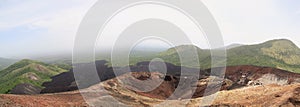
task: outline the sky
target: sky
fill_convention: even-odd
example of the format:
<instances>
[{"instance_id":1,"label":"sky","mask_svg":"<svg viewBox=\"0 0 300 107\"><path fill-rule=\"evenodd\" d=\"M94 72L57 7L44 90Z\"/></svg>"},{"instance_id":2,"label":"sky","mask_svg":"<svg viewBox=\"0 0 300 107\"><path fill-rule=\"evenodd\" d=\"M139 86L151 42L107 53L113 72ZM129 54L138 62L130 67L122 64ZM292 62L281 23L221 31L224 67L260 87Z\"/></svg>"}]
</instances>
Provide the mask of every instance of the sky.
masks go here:
<instances>
[{"instance_id":1,"label":"sky","mask_svg":"<svg viewBox=\"0 0 300 107\"><path fill-rule=\"evenodd\" d=\"M72 0L72 2L63 0L0 0L0 57L13 58L22 58L33 57L37 55L43 55L63 53L71 53L73 46L77 30L81 21L85 14L93 5L98 0ZM214 17L218 24L222 33L225 45L228 45L236 43L243 44L254 44L273 39L279 39L283 38L292 40L297 45L300 47L300 0L202 0ZM206 44L199 43L198 46L202 48L208 48ZM161 41L153 41L153 43L158 43ZM193 39L193 36L199 36L195 35L190 35ZM198 41L203 41L200 37Z\"/></svg>"}]
</instances>

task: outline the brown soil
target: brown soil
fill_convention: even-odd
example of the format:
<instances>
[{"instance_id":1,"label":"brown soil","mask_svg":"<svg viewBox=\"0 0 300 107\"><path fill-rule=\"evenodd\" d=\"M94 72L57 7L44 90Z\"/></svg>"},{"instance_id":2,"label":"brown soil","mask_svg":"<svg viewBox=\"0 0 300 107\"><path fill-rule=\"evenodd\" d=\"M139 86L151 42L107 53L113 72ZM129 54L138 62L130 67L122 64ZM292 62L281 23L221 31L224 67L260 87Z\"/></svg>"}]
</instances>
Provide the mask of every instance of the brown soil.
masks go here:
<instances>
[{"instance_id":1,"label":"brown soil","mask_svg":"<svg viewBox=\"0 0 300 107\"><path fill-rule=\"evenodd\" d=\"M77 92L71 92L67 93L55 94L35 95L0 95L0 106L19 107L46 107L44 106L51 107L78 107L88 106L84 101L81 95Z\"/></svg>"},{"instance_id":2,"label":"brown soil","mask_svg":"<svg viewBox=\"0 0 300 107\"><path fill-rule=\"evenodd\" d=\"M213 103L209 106L215 107L224 106L232 106L236 107L243 106L273 106L275 107L280 106L287 107L300 106L300 84L295 84L289 85L284 86L274 85L261 86L249 87L233 90L225 91L221 91L217 93L217 96ZM77 92L70 92L68 93L51 94L39 95L0 95L0 107L19 107L21 106L26 107L40 107L44 106L53 107L81 107L88 106L84 101L80 94ZM154 98L144 97L129 90L125 88L122 88L118 86L114 88L109 88L108 84L100 84L105 87L109 90L110 95L119 101L125 104L137 107L144 106L153 106L160 103L165 100L154 99ZM178 106L196 107L202 104L201 103L202 97L190 100L186 105L184 102L185 100L167 100L164 106L170 104ZM106 99L105 97L101 99Z\"/></svg>"},{"instance_id":3,"label":"brown soil","mask_svg":"<svg viewBox=\"0 0 300 107\"><path fill-rule=\"evenodd\" d=\"M219 92L218 96L215 101L213 105L218 106L224 105L233 106L237 105L244 106L268 106L279 107L277 106L285 107L289 107L300 106L300 94L299 96L300 90L300 84L293 84L295 85L280 86L276 85L260 86L255 87L245 88L229 91L223 91Z\"/></svg>"}]
</instances>

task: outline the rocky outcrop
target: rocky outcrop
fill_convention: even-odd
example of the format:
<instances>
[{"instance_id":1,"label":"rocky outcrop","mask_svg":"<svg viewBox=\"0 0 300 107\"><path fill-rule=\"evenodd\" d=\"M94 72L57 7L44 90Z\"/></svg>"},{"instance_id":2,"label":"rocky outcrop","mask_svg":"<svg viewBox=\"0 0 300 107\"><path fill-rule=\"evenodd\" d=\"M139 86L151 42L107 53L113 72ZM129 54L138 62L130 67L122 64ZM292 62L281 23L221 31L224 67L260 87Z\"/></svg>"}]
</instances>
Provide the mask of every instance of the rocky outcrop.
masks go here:
<instances>
[{"instance_id":1,"label":"rocky outcrop","mask_svg":"<svg viewBox=\"0 0 300 107\"><path fill-rule=\"evenodd\" d=\"M142 86L146 85L150 87L155 86L158 87L151 91L143 92L135 91L140 87L133 87L128 84L124 86L141 95L152 97L160 99L165 99L171 96L172 94L179 85L183 85L178 81L186 81L182 84L190 84L183 88L181 94L174 97L177 98L184 99L191 95L185 93L190 93L188 89L195 89L195 92L192 96L193 98L202 97L206 91L206 95L210 95L215 93L221 90L231 90L246 87L258 85L268 85L272 84L281 85L286 85L290 84L299 83L300 74L273 68L265 67L252 66L248 65L242 66L232 66L224 68L214 68L205 70L176 66L165 62L166 68L165 73L161 67L162 62L151 62L153 66L149 67L150 62L141 62L134 66L124 67L118 67L112 68L107 66L105 61L96 61L96 67L98 75L102 82L105 81L110 81L110 84L117 84L114 80L116 72L118 79L122 78L126 78L126 80ZM77 90L78 88L75 82L73 71L63 73L59 75L52 77L52 81L44 83L43 86L46 87L41 93L50 93L63 92L68 91ZM223 78L219 78L218 74L211 73L211 70L222 72L226 70L224 80ZM145 81L143 80L151 80L156 82L148 82L147 84L141 84L135 80ZM88 83L85 88L92 86L99 83L101 81L97 81L89 85ZM85 67L89 65L88 64L80 64L76 66ZM155 83L158 81L162 81L159 86ZM131 76L136 77L130 79ZM210 87L206 87L210 84ZM208 88L212 90L206 90ZM128 73L131 71L133 73ZM198 75L196 75L198 71ZM198 79L194 79L198 77ZM123 84L119 84L121 86Z\"/></svg>"},{"instance_id":2,"label":"rocky outcrop","mask_svg":"<svg viewBox=\"0 0 300 107\"><path fill-rule=\"evenodd\" d=\"M14 87L10 92L12 94L24 94L28 95L35 94L39 94L41 90L41 88L35 86L30 84L25 83L23 84L19 84Z\"/></svg>"},{"instance_id":3,"label":"rocky outcrop","mask_svg":"<svg viewBox=\"0 0 300 107\"><path fill-rule=\"evenodd\" d=\"M40 80L40 78L37 74L36 76L36 73L30 72L23 74L24 77L34 81L36 81Z\"/></svg>"},{"instance_id":4,"label":"rocky outcrop","mask_svg":"<svg viewBox=\"0 0 300 107\"><path fill-rule=\"evenodd\" d=\"M257 82L263 85L275 84L280 85L286 85L290 84L299 83L300 74L287 71L274 68L266 67L252 66L248 65L244 65L242 66L232 66L226 67L226 69L225 78L230 80L234 83L232 87L229 89L234 89L247 86L249 82ZM214 68L213 69L221 70L224 68ZM210 70L209 68L208 70L204 70L209 74ZM241 82L241 80L244 80L244 82Z\"/></svg>"},{"instance_id":5,"label":"rocky outcrop","mask_svg":"<svg viewBox=\"0 0 300 107\"><path fill-rule=\"evenodd\" d=\"M126 81L126 84L119 83L116 79L112 79L105 82L102 84L107 84L118 83L114 85L118 85L121 87L126 87L130 90L138 94L152 98L163 99L161 100L168 99L181 99L194 98L203 97L205 93L207 87L210 81L212 81L218 77L207 77L203 79L198 80L193 83L186 83L188 82L192 82L191 78L179 78L175 76L171 75L164 75L158 72L135 72L131 74L133 77L130 76L130 74L125 74L117 78L122 81ZM209 90L206 94L206 95L210 95L220 90L217 88L220 87L223 91L232 85L231 81L226 79L226 80L219 82L220 81L212 82L210 86L211 89L216 89L214 90ZM149 80L151 81L146 81L140 82L140 80ZM143 92L141 92L146 90L150 90L149 91ZM179 85L183 85L180 88ZM176 89L177 93L174 93ZM191 91L194 90L194 93ZM161 81L161 83L158 82Z\"/></svg>"}]
</instances>

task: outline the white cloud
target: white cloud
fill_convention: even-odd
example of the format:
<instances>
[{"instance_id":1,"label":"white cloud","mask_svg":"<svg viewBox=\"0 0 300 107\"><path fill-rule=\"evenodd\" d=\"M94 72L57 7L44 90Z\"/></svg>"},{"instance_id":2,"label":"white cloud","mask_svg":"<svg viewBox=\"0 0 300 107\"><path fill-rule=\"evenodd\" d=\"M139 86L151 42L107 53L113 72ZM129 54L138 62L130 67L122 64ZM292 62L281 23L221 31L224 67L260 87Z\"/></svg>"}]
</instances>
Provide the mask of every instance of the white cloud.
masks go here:
<instances>
[{"instance_id":1,"label":"white cloud","mask_svg":"<svg viewBox=\"0 0 300 107\"><path fill-rule=\"evenodd\" d=\"M32 27L33 28L42 28L47 29L47 33L41 38L40 43L41 45L42 43L41 50L42 50L46 48L47 50L56 51L71 51L73 47L73 44L76 33L80 23L85 14L85 13L93 3L93 1L89 3L87 3L83 6L73 8L69 8L53 14L50 14L27 25Z\"/></svg>"},{"instance_id":2,"label":"white cloud","mask_svg":"<svg viewBox=\"0 0 300 107\"><path fill-rule=\"evenodd\" d=\"M78 0L74 0L74 2L63 2L56 0L53 1L46 1L48 2L42 1L38 2L34 1L29 1L23 4L16 4L8 7L4 7L0 9L0 32L13 29L20 27L27 28L28 32L34 33L39 32L37 36L33 39L29 41L24 41L23 46L18 46L22 43L15 43L13 47L22 47L22 50L15 50L17 54L21 54L24 56L29 55L33 53L47 53L61 51L71 51L73 44L73 40L76 34L77 27L78 27L81 20L90 7L98 0L84 0L86 1ZM58 3L64 3L64 5L55 7ZM8 52L13 53L12 50L6 49ZM29 35L16 35L19 36L31 36ZM8 37L11 35L2 35Z\"/></svg>"},{"instance_id":3,"label":"white cloud","mask_svg":"<svg viewBox=\"0 0 300 107\"><path fill-rule=\"evenodd\" d=\"M273 0L221 0L223 1L217 0L203 0L203 1L215 17L223 33L224 38L226 44L237 43L245 43L251 44L265 41L270 39L277 38L290 38L296 40L300 40L300 38L296 36L291 29L295 29L295 26L292 27L290 18L284 13L282 13L285 8L279 4L278 4Z\"/></svg>"},{"instance_id":4,"label":"white cloud","mask_svg":"<svg viewBox=\"0 0 300 107\"><path fill-rule=\"evenodd\" d=\"M6 5L11 5L11 6L2 7L0 13L0 21L1 25L0 26L0 30L5 30L20 26L26 24L27 24L37 19L42 16L33 15L37 10L41 9L44 5L39 2L36 3L32 2L26 2L19 4L12 5L10 3L12 2L10 2Z\"/></svg>"},{"instance_id":5,"label":"white cloud","mask_svg":"<svg viewBox=\"0 0 300 107\"><path fill-rule=\"evenodd\" d=\"M81 15L91 7L91 5L97 0L88 0L84 1L80 0L75 0L71 2L65 1L56 0L48 1L40 1L30 0L25 2L14 4L9 3L7 4L12 6L10 6L2 7L0 13L0 21L1 25L0 26L0 30L4 30L11 29L15 27L30 25L39 21L47 19L45 20L51 20L55 17L61 17L62 21L65 17L62 13L68 13L65 15L69 15L70 13L74 15L74 17L78 17L79 13Z\"/></svg>"}]
</instances>

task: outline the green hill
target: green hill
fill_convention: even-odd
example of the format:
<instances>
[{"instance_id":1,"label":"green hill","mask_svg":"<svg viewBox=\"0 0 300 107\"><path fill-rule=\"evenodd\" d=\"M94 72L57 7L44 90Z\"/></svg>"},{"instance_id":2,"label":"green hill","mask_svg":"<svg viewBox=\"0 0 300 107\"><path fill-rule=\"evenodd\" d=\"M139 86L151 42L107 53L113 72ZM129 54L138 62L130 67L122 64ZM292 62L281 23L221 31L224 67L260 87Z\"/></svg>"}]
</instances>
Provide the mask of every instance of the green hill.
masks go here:
<instances>
[{"instance_id":1,"label":"green hill","mask_svg":"<svg viewBox=\"0 0 300 107\"><path fill-rule=\"evenodd\" d=\"M0 70L2 70L9 66L10 65L18 61L14 59L0 58Z\"/></svg>"},{"instance_id":2,"label":"green hill","mask_svg":"<svg viewBox=\"0 0 300 107\"><path fill-rule=\"evenodd\" d=\"M282 39L278 39L280 40L276 40L268 41L264 43L253 45L243 45L236 47L228 49L227 50L227 66L240 65L249 65L264 66L273 67L281 69L300 73L300 49L292 42L288 40ZM178 53L184 53L189 52L192 48L196 48L198 52L199 56L199 60L202 69L208 68L212 67L211 66L210 50L207 50L201 49L195 46L189 45L181 45L183 46L179 46L172 48L171 48L164 52L161 52L158 56L166 61L180 66L180 62L179 58ZM190 65L190 67L201 67L198 65ZM194 60L189 60L192 61Z\"/></svg>"},{"instance_id":3,"label":"green hill","mask_svg":"<svg viewBox=\"0 0 300 107\"><path fill-rule=\"evenodd\" d=\"M264 55L265 55L269 56L278 60L281 60L288 64L295 65L300 65L300 49L294 44L291 41L287 40L273 40L275 41L270 41L265 44L269 46L267 47L260 48Z\"/></svg>"},{"instance_id":4,"label":"green hill","mask_svg":"<svg viewBox=\"0 0 300 107\"><path fill-rule=\"evenodd\" d=\"M41 87L42 83L51 80L50 77L66 71L68 71L57 66L51 65L36 61L30 60L25 59L18 62L1 71L0 72L0 93L9 93L9 91L17 85L20 84L25 83L29 83L35 86L40 87Z\"/></svg>"},{"instance_id":5,"label":"green hill","mask_svg":"<svg viewBox=\"0 0 300 107\"><path fill-rule=\"evenodd\" d=\"M162 59L167 62L172 63L176 65L180 65L181 63L179 56L179 54L181 54L183 58L184 56L188 58L184 58L187 59L189 59L188 62L183 62L186 64L190 64L186 66L193 67L199 67L199 65L192 65L198 63L193 63L193 62L198 60L192 57L195 57L193 56L188 57L188 55L193 55L192 51L190 50L196 50L198 53L198 57L200 65L201 63L201 68L204 67L204 63L202 63L200 62L210 61L210 51L208 50L204 50L192 45L182 45L180 46L176 46L178 47L171 48L164 52L159 53L158 56L159 57Z\"/></svg>"}]
</instances>

